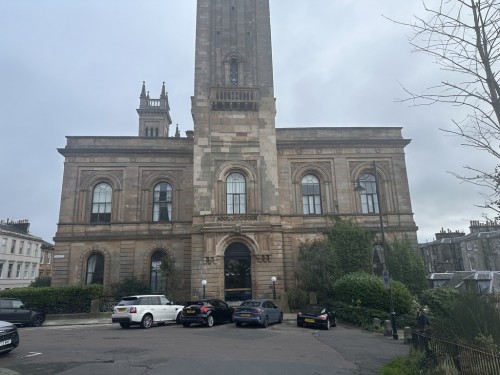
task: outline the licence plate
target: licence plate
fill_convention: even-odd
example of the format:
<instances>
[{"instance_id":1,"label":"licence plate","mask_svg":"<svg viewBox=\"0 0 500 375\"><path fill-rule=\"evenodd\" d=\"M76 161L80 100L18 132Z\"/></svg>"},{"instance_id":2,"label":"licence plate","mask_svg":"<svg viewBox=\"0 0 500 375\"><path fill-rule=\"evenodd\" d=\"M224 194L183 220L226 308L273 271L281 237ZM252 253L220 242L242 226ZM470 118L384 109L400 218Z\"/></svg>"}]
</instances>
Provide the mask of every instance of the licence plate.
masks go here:
<instances>
[{"instance_id":1,"label":"licence plate","mask_svg":"<svg viewBox=\"0 0 500 375\"><path fill-rule=\"evenodd\" d=\"M9 340L2 341L0 342L0 346L2 346L6 345L11 344L11 339L7 339Z\"/></svg>"},{"instance_id":2,"label":"licence plate","mask_svg":"<svg viewBox=\"0 0 500 375\"><path fill-rule=\"evenodd\" d=\"M121 313L126 311L126 308L117 308L116 311Z\"/></svg>"},{"instance_id":3,"label":"licence plate","mask_svg":"<svg viewBox=\"0 0 500 375\"><path fill-rule=\"evenodd\" d=\"M306 318L303 320L308 323L315 323L315 320L314 319Z\"/></svg>"},{"instance_id":4,"label":"licence plate","mask_svg":"<svg viewBox=\"0 0 500 375\"><path fill-rule=\"evenodd\" d=\"M187 310L186 313L189 314L195 314L195 310Z\"/></svg>"},{"instance_id":5,"label":"licence plate","mask_svg":"<svg viewBox=\"0 0 500 375\"><path fill-rule=\"evenodd\" d=\"M252 315L250 314L240 314L241 317L249 317Z\"/></svg>"}]
</instances>

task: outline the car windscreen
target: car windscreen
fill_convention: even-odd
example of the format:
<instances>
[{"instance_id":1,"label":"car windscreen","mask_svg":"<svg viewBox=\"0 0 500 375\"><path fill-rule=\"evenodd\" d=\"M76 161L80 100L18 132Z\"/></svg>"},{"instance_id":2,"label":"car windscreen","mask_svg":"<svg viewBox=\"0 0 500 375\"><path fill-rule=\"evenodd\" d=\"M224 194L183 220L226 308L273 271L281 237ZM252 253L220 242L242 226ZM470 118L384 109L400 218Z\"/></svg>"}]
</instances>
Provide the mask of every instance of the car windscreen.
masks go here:
<instances>
[{"instance_id":1,"label":"car windscreen","mask_svg":"<svg viewBox=\"0 0 500 375\"><path fill-rule=\"evenodd\" d=\"M313 305L309 305L302 309L303 312L319 314L320 313L324 313L326 309L325 308L324 306Z\"/></svg>"},{"instance_id":2,"label":"car windscreen","mask_svg":"<svg viewBox=\"0 0 500 375\"><path fill-rule=\"evenodd\" d=\"M251 301L245 301L247 302L243 302L240 306L251 307L256 307L260 306L261 302Z\"/></svg>"}]
</instances>

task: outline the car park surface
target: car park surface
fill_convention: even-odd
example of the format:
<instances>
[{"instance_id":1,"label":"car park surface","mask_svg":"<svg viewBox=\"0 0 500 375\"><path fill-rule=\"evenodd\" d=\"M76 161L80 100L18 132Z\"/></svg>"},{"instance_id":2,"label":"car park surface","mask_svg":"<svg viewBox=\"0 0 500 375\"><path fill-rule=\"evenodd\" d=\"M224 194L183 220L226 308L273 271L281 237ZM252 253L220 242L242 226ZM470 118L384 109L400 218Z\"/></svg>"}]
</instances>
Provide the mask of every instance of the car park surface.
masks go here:
<instances>
[{"instance_id":1,"label":"car park surface","mask_svg":"<svg viewBox=\"0 0 500 375\"><path fill-rule=\"evenodd\" d=\"M177 305L168 300L165 296L159 295L135 295L133 296L122 297L121 301L114 307L111 319L113 323L119 323L122 328L128 328L134 325L138 325L145 329L149 328L154 324L164 324L168 322L179 322L181 312L183 305Z\"/></svg>"},{"instance_id":2,"label":"car park surface","mask_svg":"<svg viewBox=\"0 0 500 375\"><path fill-rule=\"evenodd\" d=\"M23 303L24 302L17 298L0 297L0 320L9 322L17 325L28 326L40 326L44 323L45 319L45 315L43 312L31 309Z\"/></svg>"},{"instance_id":3,"label":"car park surface","mask_svg":"<svg viewBox=\"0 0 500 375\"><path fill-rule=\"evenodd\" d=\"M125 330L107 320L108 323L87 324L95 319L72 322L86 325L70 325L71 319L60 321L65 326L57 326L49 319L43 327L21 329L22 343L17 349L4 355L0 361L0 373L30 375L78 375L99 374L116 375L165 374L216 375L234 373L239 375L270 374L305 375L375 375L380 367L394 358L408 353L410 346L379 334L365 332L358 328L340 325L334 330L327 331L302 329L295 325L295 314L286 314L284 324L270 326L264 330L250 325L239 328L232 324L217 325L210 329L185 329L180 325L170 324L146 330L135 327Z\"/></svg>"},{"instance_id":4,"label":"car park surface","mask_svg":"<svg viewBox=\"0 0 500 375\"><path fill-rule=\"evenodd\" d=\"M204 300L188 302L186 306L183 309L180 317L180 321L184 327L188 327L192 324L202 324L211 327L216 323L233 322L233 318L234 308L230 306L225 302L219 299L202 299Z\"/></svg>"},{"instance_id":5,"label":"car park surface","mask_svg":"<svg viewBox=\"0 0 500 375\"><path fill-rule=\"evenodd\" d=\"M283 311L270 300L262 299L252 299L243 302L237 307L235 309L233 316L233 322L239 327L245 324L259 324L265 328L272 323L281 323L283 320Z\"/></svg>"}]
</instances>

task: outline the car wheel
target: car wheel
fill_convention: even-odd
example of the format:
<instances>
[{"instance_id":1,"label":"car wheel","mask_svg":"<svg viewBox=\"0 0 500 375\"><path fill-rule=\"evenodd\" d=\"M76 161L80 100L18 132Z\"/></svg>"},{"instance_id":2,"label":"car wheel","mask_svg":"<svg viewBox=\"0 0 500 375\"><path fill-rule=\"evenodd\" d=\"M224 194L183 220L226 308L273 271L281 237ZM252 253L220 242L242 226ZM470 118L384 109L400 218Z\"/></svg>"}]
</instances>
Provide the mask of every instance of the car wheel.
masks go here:
<instances>
[{"instance_id":1,"label":"car wheel","mask_svg":"<svg viewBox=\"0 0 500 375\"><path fill-rule=\"evenodd\" d=\"M183 327L187 327L186 328L190 326L190 323L188 322L184 322L182 323Z\"/></svg>"},{"instance_id":2,"label":"car wheel","mask_svg":"<svg viewBox=\"0 0 500 375\"><path fill-rule=\"evenodd\" d=\"M151 314L146 314L142 319L140 324L141 328L146 329L150 328L152 326L153 322L153 318Z\"/></svg>"},{"instance_id":3,"label":"car wheel","mask_svg":"<svg viewBox=\"0 0 500 375\"><path fill-rule=\"evenodd\" d=\"M212 315L208 315L207 318L206 326L209 327L213 327L214 323L214 319Z\"/></svg>"},{"instance_id":4,"label":"car wheel","mask_svg":"<svg viewBox=\"0 0 500 375\"><path fill-rule=\"evenodd\" d=\"M33 327L37 327L42 326L42 323L43 325L45 319L44 319L43 315L36 315L32 318L31 322L31 326Z\"/></svg>"},{"instance_id":5,"label":"car wheel","mask_svg":"<svg viewBox=\"0 0 500 375\"><path fill-rule=\"evenodd\" d=\"M278 324L281 324L283 320L283 315L281 312L278 322Z\"/></svg>"},{"instance_id":6,"label":"car wheel","mask_svg":"<svg viewBox=\"0 0 500 375\"><path fill-rule=\"evenodd\" d=\"M242 322L236 321L235 324L237 327L241 327L242 326Z\"/></svg>"},{"instance_id":7,"label":"car wheel","mask_svg":"<svg viewBox=\"0 0 500 375\"><path fill-rule=\"evenodd\" d=\"M328 318L326 321L326 325L324 327L325 330L329 330L331 325L330 322L330 321Z\"/></svg>"},{"instance_id":8,"label":"car wheel","mask_svg":"<svg viewBox=\"0 0 500 375\"><path fill-rule=\"evenodd\" d=\"M181 312L179 312L176 317L176 324L180 324Z\"/></svg>"},{"instance_id":9,"label":"car wheel","mask_svg":"<svg viewBox=\"0 0 500 375\"><path fill-rule=\"evenodd\" d=\"M269 324L269 320L267 316L266 316L263 321L262 326L263 328L267 328Z\"/></svg>"},{"instance_id":10,"label":"car wheel","mask_svg":"<svg viewBox=\"0 0 500 375\"><path fill-rule=\"evenodd\" d=\"M338 326L337 325L336 318L334 318L332 325L334 327Z\"/></svg>"},{"instance_id":11,"label":"car wheel","mask_svg":"<svg viewBox=\"0 0 500 375\"><path fill-rule=\"evenodd\" d=\"M297 320L297 325L298 327L302 327L304 325L302 323Z\"/></svg>"},{"instance_id":12,"label":"car wheel","mask_svg":"<svg viewBox=\"0 0 500 375\"><path fill-rule=\"evenodd\" d=\"M127 322L121 322L123 323L119 323L122 328L130 328L131 324Z\"/></svg>"}]
</instances>

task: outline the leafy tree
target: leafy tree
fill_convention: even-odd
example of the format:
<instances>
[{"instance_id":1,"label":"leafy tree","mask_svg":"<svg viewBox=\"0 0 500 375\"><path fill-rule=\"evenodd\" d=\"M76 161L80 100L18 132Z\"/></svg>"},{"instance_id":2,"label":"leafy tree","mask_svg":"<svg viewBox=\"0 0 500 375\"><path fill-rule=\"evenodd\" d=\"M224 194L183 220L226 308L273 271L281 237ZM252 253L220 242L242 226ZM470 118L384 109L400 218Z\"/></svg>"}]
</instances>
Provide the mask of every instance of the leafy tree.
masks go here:
<instances>
[{"instance_id":1,"label":"leafy tree","mask_svg":"<svg viewBox=\"0 0 500 375\"><path fill-rule=\"evenodd\" d=\"M163 279L165 283L165 292L168 298L173 301L181 301L183 296L181 288L179 284L180 278L176 277L175 260L168 252L165 257L161 262L160 266L160 270Z\"/></svg>"},{"instance_id":2,"label":"leafy tree","mask_svg":"<svg viewBox=\"0 0 500 375\"><path fill-rule=\"evenodd\" d=\"M337 254L332 246L325 240L316 240L303 243L300 247L298 259L299 267L297 267L297 275L298 279L304 288L309 291L315 291L319 293L320 297L331 295L333 283L340 276L341 271Z\"/></svg>"},{"instance_id":3,"label":"leafy tree","mask_svg":"<svg viewBox=\"0 0 500 375\"><path fill-rule=\"evenodd\" d=\"M30 283L30 287L50 287L51 285L51 277L49 276L38 276L35 280Z\"/></svg>"},{"instance_id":4,"label":"leafy tree","mask_svg":"<svg viewBox=\"0 0 500 375\"><path fill-rule=\"evenodd\" d=\"M402 282L414 295L419 295L428 288L426 277L425 267L422 259L419 255L413 248L407 237L400 238L396 237L392 243L388 244L387 249L388 249L389 267L392 279Z\"/></svg>"},{"instance_id":5,"label":"leafy tree","mask_svg":"<svg viewBox=\"0 0 500 375\"><path fill-rule=\"evenodd\" d=\"M357 223L351 220L344 220L336 217L333 229L326 233L328 242L333 249L337 257L340 261L341 275L348 274L354 272L372 272L373 256L373 246L375 233L362 227Z\"/></svg>"},{"instance_id":6,"label":"leafy tree","mask_svg":"<svg viewBox=\"0 0 500 375\"><path fill-rule=\"evenodd\" d=\"M407 99L419 105L428 105L436 103L446 103L464 108L468 113L464 119L454 120L454 130L443 131L460 137L465 146L489 153L496 160L497 168L492 171L481 167L465 166L466 176L455 174L460 179L491 189L491 195L485 196L486 201L484 207L493 209L499 215L500 179L500 170L497 163L500 158L500 88L498 75L500 67L500 0L451 0L428 1L422 0L428 18L415 17L413 23L395 22L411 28L413 32L409 40L415 51L431 55L443 72L443 79L424 93L417 94L405 89L409 95Z\"/></svg>"},{"instance_id":7,"label":"leafy tree","mask_svg":"<svg viewBox=\"0 0 500 375\"><path fill-rule=\"evenodd\" d=\"M450 288L442 287L424 292L422 302L426 303L429 308L429 315L431 322L431 328L435 334L455 340L459 340L465 343L473 343L477 345L500 348L500 312L488 297L471 291L459 292Z\"/></svg>"}]
</instances>

